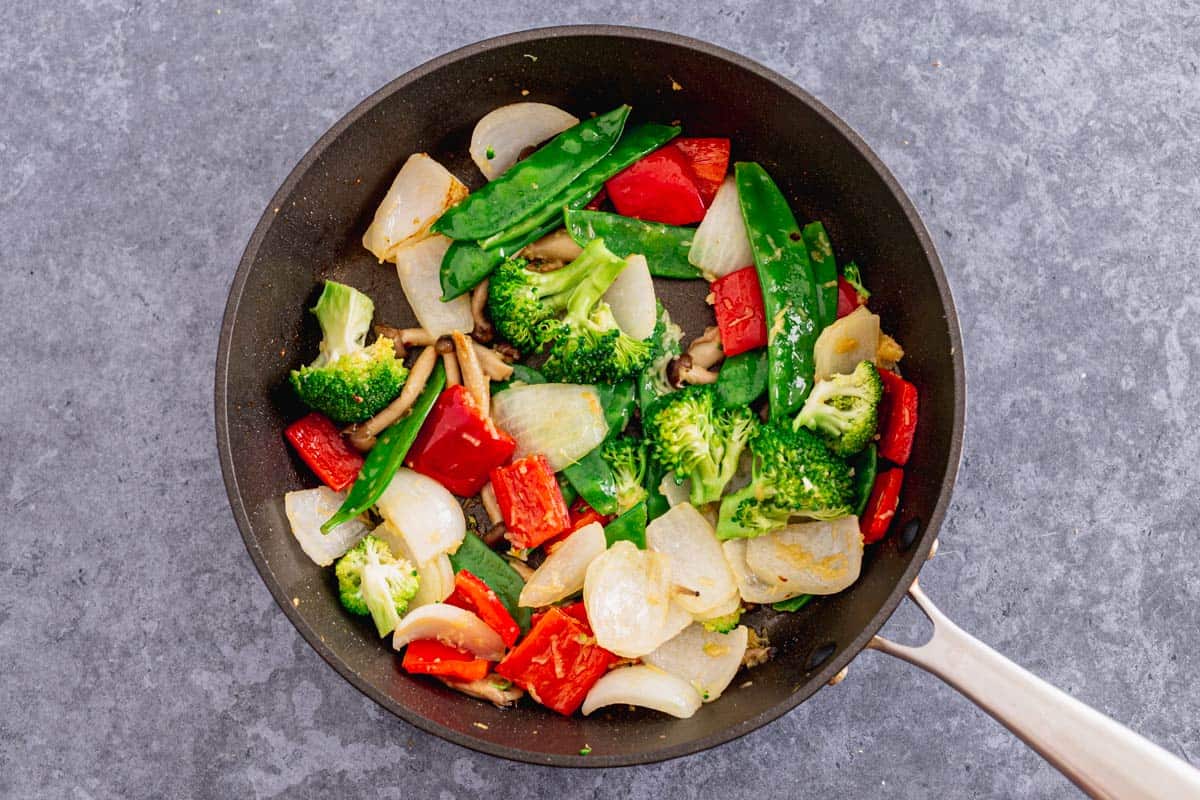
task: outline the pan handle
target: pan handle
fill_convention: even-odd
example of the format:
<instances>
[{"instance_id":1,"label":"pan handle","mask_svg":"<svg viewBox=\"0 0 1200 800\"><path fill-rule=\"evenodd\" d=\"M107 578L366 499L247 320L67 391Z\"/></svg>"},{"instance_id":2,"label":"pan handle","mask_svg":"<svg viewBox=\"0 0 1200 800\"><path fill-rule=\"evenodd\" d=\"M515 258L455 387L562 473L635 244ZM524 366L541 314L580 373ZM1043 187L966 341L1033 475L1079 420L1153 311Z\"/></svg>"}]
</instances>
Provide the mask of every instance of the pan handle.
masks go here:
<instances>
[{"instance_id":1,"label":"pan handle","mask_svg":"<svg viewBox=\"0 0 1200 800\"><path fill-rule=\"evenodd\" d=\"M934 626L931 639L921 647L908 647L877 636L867 646L912 663L942 679L1009 729L1091 797L1118 800L1176 800L1200 797L1200 772L1172 754L1028 672L961 629L940 612L914 581L908 593Z\"/></svg>"}]
</instances>

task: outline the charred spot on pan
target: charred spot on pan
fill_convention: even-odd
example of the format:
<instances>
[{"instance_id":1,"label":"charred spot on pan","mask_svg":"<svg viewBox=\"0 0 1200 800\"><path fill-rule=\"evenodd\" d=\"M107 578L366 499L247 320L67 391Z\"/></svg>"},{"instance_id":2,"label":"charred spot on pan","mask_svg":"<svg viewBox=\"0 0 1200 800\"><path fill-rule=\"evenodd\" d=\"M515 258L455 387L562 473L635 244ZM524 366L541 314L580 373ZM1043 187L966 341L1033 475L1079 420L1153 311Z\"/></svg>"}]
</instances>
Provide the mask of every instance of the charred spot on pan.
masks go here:
<instances>
[{"instance_id":1,"label":"charred spot on pan","mask_svg":"<svg viewBox=\"0 0 1200 800\"><path fill-rule=\"evenodd\" d=\"M902 552L908 550L917 541L920 531L920 520L917 518L913 518L906 523L901 530L898 539L899 548Z\"/></svg>"},{"instance_id":2,"label":"charred spot on pan","mask_svg":"<svg viewBox=\"0 0 1200 800\"><path fill-rule=\"evenodd\" d=\"M829 642L813 649L807 658L805 664L805 670L810 672L818 669L835 653L837 648L836 643Z\"/></svg>"}]
</instances>

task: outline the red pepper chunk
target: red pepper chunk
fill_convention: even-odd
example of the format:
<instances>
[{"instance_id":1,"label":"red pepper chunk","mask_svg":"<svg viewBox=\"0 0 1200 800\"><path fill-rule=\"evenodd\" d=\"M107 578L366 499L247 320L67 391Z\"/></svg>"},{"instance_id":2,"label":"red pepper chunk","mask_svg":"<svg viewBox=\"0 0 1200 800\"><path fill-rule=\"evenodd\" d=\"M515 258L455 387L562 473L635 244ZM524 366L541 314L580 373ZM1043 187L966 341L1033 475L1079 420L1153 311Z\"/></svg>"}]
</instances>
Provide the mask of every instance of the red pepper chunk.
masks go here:
<instances>
[{"instance_id":1,"label":"red pepper chunk","mask_svg":"<svg viewBox=\"0 0 1200 800\"><path fill-rule=\"evenodd\" d=\"M516 548L533 548L568 529L570 525L568 510L553 471L544 455L537 454L517 460L510 465L492 469L491 480L506 528L506 537Z\"/></svg>"},{"instance_id":2,"label":"red pepper chunk","mask_svg":"<svg viewBox=\"0 0 1200 800\"><path fill-rule=\"evenodd\" d=\"M591 688L617 659L615 655L599 647L587 627L558 607L551 607L540 618L523 641L496 666L496 673L511 680L529 693L534 700L568 717L579 708Z\"/></svg>"},{"instance_id":3,"label":"red pepper chunk","mask_svg":"<svg viewBox=\"0 0 1200 800\"><path fill-rule=\"evenodd\" d=\"M724 352L728 358L767 344L767 330L763 299L756 268L749 266L728 274L712 283L715 299L714 307Z\"/></svg>"},{"instance_id":4,"label":"red pepper chunk","mask_svg":"<svg viewBox=\"0 0 1200 800\"><path fill-rule=\"evenodd\" d=\"M455 589L444 602L473 612L487 625L500 635L506 647L511 647L520 636L520 628L495 592L482 580L467 570L460 570L455 577Z\"/></svg>"},{"instance_id":5,"label":"red pepper chunk","mask_svg":"<svg viewBox=\"0 0 1200 800\"><path fill-rule=\"evenodd\" d=\"M484 416L469 391L463 385L455 385L444 390L436 402L408 454L406 462L412 469L436 480L454 494L466 497L476 495L487 482L492 469L507 462L514 452L516 444L512 437L496 428L491 419Z\"/></svg>"},{"instance_id":6,"label":"red pepper chunk","mask_svg":"<svg viewBox=\"0 0 1200 800\"><path fill-rule=\"evenodd\" d=\"M897 510L904 473L903 469L893 468L878 475L874 484L860 523L860 528L864 544L871 544L883 538L888 530Z\"/></svg>"},{"instance_id":7,"label":"red pepper chunk","mask_svg":"<svg viewBox=\"0 0 1200 800\"><path fill-rule=\"evenodd\" d=\"M484 678L489 672L489 662L483 659L477 659L472 654L444 644L436 640L419 640L408 643L401 665L409 673L439 676L464 681L472 681Z\"/></svg>"},{"instance_id":8,"label":"red pepper chunk","mask_svg":"<svg viewBox=\"0 0 1200 800\"><path fill-rule=\"evenodd\" d=\"M836 314L837 318L839 319L851 313L861 305L865 305L866 301L850 283L840 276L838 279L838 298Z\"/></svg>"},{"instance_id":9,"label":"red pepper chunk","mask_svg":"<svg viewBox=\"0 0 1200 800\"><path fill-rule=\"evenodd\" d=\"M879 371L885 393L881 401L879 455L903 467L910 457L918 419L918 394L915 386L890 370Z\"/></svg>"},{"instance_id":10,"label":"red pepper chunk","mask_svg":"<svg viewBox=\"0 0 1200 800\"><path fill-rule=\"evenodd\" d=\"M695 176L695 182L700 193L703 204L707 207L711 204L726 175L730 158L731 143L729 138L705 138L690 137L675 139L672 143L688 158Z\"/></svg>"},{"instance_id":11,"label":"red pepper chunk","mask_svg":"<svg viewBox=\"0 0 1200 800\"><path fill-rule=\"evenodd\" d=\"M644 157L607 181L605 186L611 201L619 214L640 219L674 225L684 225L700 221L705 216L705 207L690 162L680 149L671 143Z\"/></svg>"},{"instance_id":12,"label":"red pepper chunk","mask_svg":"<svg viewBox=\"0 0 1200 800\"><path fill-rule=\"evenodd\" d=\"M348 444L332 421L320 413L312 412L288 426L285 431L285 436L299 455L321 481L335 491L342 491L355 481L364 462L364 458Z\"/></svg>"},{"instance_id":13,"label":"red pepper chunk","mask_svg":"<svg viewBox=\"0 0 1200 800\"><path fill-rule=\"evenodd\" d=\"M577 601L572 603L555 607L567 615L575 619L583 625L590 635L592 632L586 611L585 605L583 601ZM547 613L548 609L535 612L531 618L531 625L536 626L542 617Z\"/></svg>"}]
</instances>

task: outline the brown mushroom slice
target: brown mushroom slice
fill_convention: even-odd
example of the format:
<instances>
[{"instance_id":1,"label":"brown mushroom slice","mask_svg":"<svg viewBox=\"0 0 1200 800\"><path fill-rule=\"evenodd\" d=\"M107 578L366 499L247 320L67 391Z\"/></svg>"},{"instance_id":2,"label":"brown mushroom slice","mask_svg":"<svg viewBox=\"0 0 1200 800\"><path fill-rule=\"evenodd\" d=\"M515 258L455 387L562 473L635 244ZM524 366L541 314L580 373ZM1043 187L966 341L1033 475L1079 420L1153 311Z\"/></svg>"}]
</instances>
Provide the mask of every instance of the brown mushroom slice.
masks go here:
<instances>
[{"instance_id":1,"label":"brown mushroom slice","mask_svg":"<svg viewBox=\"0 0 1200 800\"><path fill-rule=\"evenodd\" d=\"M485 279L474 288L471 297L471 309L474 322L474 327L471 335L476 341L485 344L491 342L494 337L494 328L486 312L489 281Z\"/></svg>"},{"instance_id":2,"label":"brown mushroom slice","mask_svg":"<svg viewBox=\"0 0 1200 800\"><path fill-rule=\"evenodd\" d=\"M573 261L582 251L582 247L573 240L565 228L561 228L530 244L520 251L520 255L531 260L546 261L566 263Z\"/></svg>"},{"instance_id":3,"label":"brown mushroom slice","mask_svg":"<svg viewBox=\"0 0 1200 800\"><path fill-rule=\"evenodd\" d=\"M668 363L667 378L671 385L677 388L687 385L714 384L717 380L718 374L703 367L696 366L690 354L686 353Z\"/></svg>"},{"instance_id":4,"label":"brown mushroom slice","mask_svg":"<svg viewBox=\"0 0 1200 800\"><path fill-rule=\"evenodd\" d=\"M483 678L472 681L461 681L443 677L438 677L442 682L451 688L475 698L487 701L502 708L514 705L524 694L523 690L497 675L491 674Z\"/></svg>"},{"instance_id":5,"label":"brown mushroom slice","mask_svg":"<svg viewBox=\"0 0 1200 800\"><path fill-rule=\"evenodd\" d=\"M371 419L348 429L350 443L359 450L364 451L370 450L374 445L376 436L399 419L409 410L425 387L436 363L438 355L433 345L424 348L411 367L408 377L399 396Z\"/></svg>"},{"instance_id":6,"label":"brown mushroom slice","mask_svg":"<svg viewBox=\"0 0 1200 800\"><path fill-rule=\"evenodd\" d=\"M690 355L694 366L707 369L721 362L725 357L718 326L708 326L701 337L697 338L689 345L687 353Z\"/></svg>"},{"instance_id":7,"label":"brown mushroom slice","mask_svg":"<svg viewBox=\"0 0 1200 800\"><path fill-rule=\"evenodd\" d=\"M380 324L373 326L377 336L391 339L398 357L404 358L409 348L419 346L427 346L435 343L435 338L427 331L421 328L412 328L402 329Z\"/></svg>"},{"instance_id":8,"label":"brown mushroom slice","mask_svg":"<svg viewBox=\"0 0 1200 800\"><path fill-rule=\"evenodd\" d=\"M483 416L490 416L490 393L488 385L488 378L481 367L474 344L469 338L460 331L454 331L451 335L463 383L476 401Z\"/></svg>"},{"instance_id":9,"label":"brown mushroom slice","mask_svg":"<svg viewBox=\"0 0 1200 800\"><path fill-rule=\"evenodd\" d=\"M494 381L501 381L509 379L513 372L513 368L499 352L476 342L474 346L475 352L481 367L488 378Z\"/></svg>"}]
</instances>

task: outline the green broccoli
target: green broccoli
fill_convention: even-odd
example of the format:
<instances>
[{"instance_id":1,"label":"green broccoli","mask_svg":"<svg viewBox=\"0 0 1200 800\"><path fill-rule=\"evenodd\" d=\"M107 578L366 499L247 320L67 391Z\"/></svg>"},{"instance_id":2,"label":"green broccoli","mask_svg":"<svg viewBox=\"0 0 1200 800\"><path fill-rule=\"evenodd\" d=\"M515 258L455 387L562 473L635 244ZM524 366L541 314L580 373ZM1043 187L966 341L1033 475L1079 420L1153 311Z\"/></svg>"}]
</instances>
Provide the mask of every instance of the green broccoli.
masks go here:
<instances>
[{"instance_id":1,"label":"green broccoli","mask_svg":"<svg viewBox=\"0 0 1200 800\"><path fill-rule=\"evenodd\" d=\"M846 282L850 284L861 297L863 301L867 300L871 294L864 286L860 269L856 263L850 262L843 267L843 277Z\"/></svg>"},{"instance_id":2,"label":"green broccoli","mask_svg":"<svg viewBox=\"0 0 1200 800\"><path fill-rule=\"evenodd\" d=\"M608 441L602 446L601 455L611 468L616 480L617 489L618 515L625 512L647 498L647 492L643 485L647 464L646 443L632 436L622 436Z\"/></svg>"},{"instance_id":3,"label":"green broccoli","mask_svg":"<svg viewBox=\"0 0 1200 800\"><path fill-rule=\"evenodd\" d=\"M408 602L416 593L419 587L418 572L406 559L394 557L383 540L368 534L336 562L335 570L341 603L351 613L372 616L380 636L385 636L393 630L407 610Z\"/></svg>"},{"instance_id":4,"label":"green broccoli","mask_svg":"<svg viewBox=\"0 0 1200 800\"><path fill-rule=\"evenodd\" d=\"M656 458L669 470L673 472L678 483L691 479L690 501L695 507L718 500L726 486L737 470L740 456L758 426L758 419L747 407L718 408L714 388L710 385L694 385L663 396L651 408L644 421L645 430Z\"/></svg>"},{"instance_id":5,"label":"green broccoli","mask_svg":"<svg viewBox=\"0 0 1200 800\"><path fill-rule=\"evenodd\" d=\"M711 619L700 621L705 629L709 631L723 634L731 632L738 626L742 612L740 607L732 613Z\"/></svg>"},{"instance_id":6,"label":"green broccoli","mask_svg":"<svg viewBox=\"0 0 1200 800\"><path fill-rule=\"evenodd\" d=\"M875 366L870 361L861 361L851 374L837 374L828 379L817 382L794 422L795 428L804 427L814 431L824 439L835 454L845 457L858 453L871 441L877 429L879 405L883 391L882 381Z\"/></svg>"},{"instance_id":7,"label":"green broccoli","mask_svg":"<svg viewBox=\"0 0 1200 800\"><path fill-rule=\"evenodd\" d=\"M720 540L758 536L786 526L791 518L836 519L853 513L853 472L846 463L832 453L822 440L805 429L794 430L770 424L760 426L750 441L750 449L753 456L752 482L742 489L727 495L721 504L716 534Z\"/></svg>"},{"instance_id":8,"label":"green broccoli","mask_svg":"<svg viewBox=\"0 0 1200 800\"><path fill-rule=\"evenodd\" d=\"M296 392L305 403L340 423L360 422L371 418L398 395L409 373L395 353L392 340L380 337L370 346L363 345L373 314L373 304L369 297L354 288L326 280L323 292L313 310L323 334L318 357L309 365L291 372L291 382Z\"/></svg>"}]
</instances>

